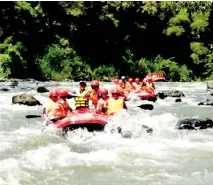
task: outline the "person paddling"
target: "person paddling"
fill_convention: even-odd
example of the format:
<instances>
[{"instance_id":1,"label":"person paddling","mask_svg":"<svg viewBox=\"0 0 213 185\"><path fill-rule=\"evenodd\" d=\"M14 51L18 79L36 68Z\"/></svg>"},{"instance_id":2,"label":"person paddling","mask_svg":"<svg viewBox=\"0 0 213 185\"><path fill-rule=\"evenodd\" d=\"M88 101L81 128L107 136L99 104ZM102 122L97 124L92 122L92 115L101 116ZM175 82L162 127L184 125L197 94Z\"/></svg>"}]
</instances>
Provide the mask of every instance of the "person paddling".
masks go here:
<instances>
[{"instance_id":1,"label":"person paddling","mask_svg":"<svg viewBox=\"0 0 213 185\"><path fill-rule=\"evenodd\" d=\"M112 89L111 91L112 97L109 98L107 102L107 115L109 116L113 115L123 109L127 109L126 103L125 102L123 98L119 98L120 94L120 91L117 89Z\"/></svg>"},{"instance_id":2,"label":"person paddling","mask_svg":"<svg viewBox=\"0 0 213 185\"><path fill-rule=\"evenodd\" d=\"M71 107L69 105L67 101L67 97L70 96L71 96L68 92L67 90L63 89L58 89L59 102L59 104L60 102L63 107L65 112L65 116L67 116L71 115L71 114L73 111Z\"/></svg>"},{"instance_id":3,"label":"person paddling","mask_svg":"<svg viewBox=\"0 0 213 185\"><path fill-rule=\"evenodd\" d=\"M107 101L108 101L110 97L108 95L108 90L105 88L100 90L101 95L101 99L98 101L97 108L97 113L100 114L107 115L107 108L108 110L107 105L108 104Z\"/></svg>"},{"instance_id":4,"label":"person paddling","mask_svg":"<svg viewBox=\"0 0 213 185\"><path fill-rule=\"evenodd\" d=\"M86 82L82 81L81 80L79 84L80 88L76 90L76 95L79 96L83 96L84 97L85 95L86 97L89 92L86 88Z\"/></svg>"},{"instance_id":5,"label":"person paddling","mask_svg":"<svg viewBox=\"0 0 213 185\"><path fill-rule=\"evenodd\" d=\"M100 90L99 84L100 86L99 81L95 80L94 79L91 83L92 92L90 94L90 98L96 110L98 102L98 101L101 97Z\"/></svg>"},{"instance_id":6,"label":"person paddling","mask_svg":"<svg viewBox=\"0 0 213 185\"><path fill-rule=\"evenodd\" d=\"M45 120L50 120L55 121L59 119L64 118L66 115L66 113L63 106L59 101L59 97L58 90L56 89L52 90L51 90L49 94L49 99L50 97L49 105L48 103L47 109L44 109L43 113Z\"/></svg>"}]
</instances>

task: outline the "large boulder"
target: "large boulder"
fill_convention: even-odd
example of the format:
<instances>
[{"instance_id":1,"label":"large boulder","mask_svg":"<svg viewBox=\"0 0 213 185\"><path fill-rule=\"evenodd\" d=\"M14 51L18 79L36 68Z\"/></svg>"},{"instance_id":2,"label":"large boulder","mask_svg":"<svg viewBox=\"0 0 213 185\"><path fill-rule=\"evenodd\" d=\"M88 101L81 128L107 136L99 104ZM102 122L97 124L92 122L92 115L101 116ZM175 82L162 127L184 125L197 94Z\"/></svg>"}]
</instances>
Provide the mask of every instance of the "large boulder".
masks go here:
<instances>
[{"instance_id":1,"label":"large boulder","mask_svg":"<svg viewBox=\"0 0 213 185\"><path fill-rule=\"evenodd\" d=\"M181 120L176 124L175 129L181 130L184 129L193 130L197 130L211 128L213 127L213 121L210 119L204 118L206 119L200 118L186 118L188 119Z\"/></svg>"},{"instance_id":2,"label":"large boulder","mask_svg":"<svg viewBox=\"0 0 213 185\"><path fill-rule=\"evenodd\" d=\"M12 104L20 104L30 106L43 105L31 95L27 94L21 94L19 95L13 96L12 99Z\"/></svg>"},{"instance_id":3,"label":"large boulder","mask_svg":"<svg viewBox=\"0 0 213 185\"><path fill-rule=\"evenodd\" d=\"M175 91L165 90L167 91L164 91L158 92L158 97L162 99L166 98L167 97L185 97L184 93L181 92L177 90Z\"/></svg>"},{"instance_id":4,"label":"large boulder","mask_svg":"<svg viewBox=\"0 0 213 185\"><path fill-rule=\"evenodd\" d=\"M45 93L50 91L45 87L41 86L42 87L38 87L37 90L38 93Z\"/></svg>"},{"instance_id":5,"label":"large boulder","mask_svg":"<svg viewBox=\"0 0 213 185\"><path fill-rule=\"evenodd\" d=\"M206 99L206 100L198 103L198 105L212 106L213 106L213 100Z\"/></svg>"},{"instance_id":6,"label":"large boulder","mask_svg":"<svg viewBox=\"0 0 213 185\"><path fill-rule=\"evenodd\" d=\"M207 81L207 89L213 89L213 81Z\"/></svg>"}]
</instances>

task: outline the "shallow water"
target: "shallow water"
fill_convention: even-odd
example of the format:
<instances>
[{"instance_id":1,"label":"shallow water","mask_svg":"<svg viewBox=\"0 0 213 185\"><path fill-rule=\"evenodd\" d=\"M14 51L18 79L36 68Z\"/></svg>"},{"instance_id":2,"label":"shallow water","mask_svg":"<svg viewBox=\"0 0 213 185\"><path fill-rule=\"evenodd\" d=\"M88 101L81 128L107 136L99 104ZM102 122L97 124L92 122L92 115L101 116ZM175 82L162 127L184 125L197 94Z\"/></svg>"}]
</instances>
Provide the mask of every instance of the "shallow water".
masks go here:
<instances>
[{"instance_id":1,"label":"shallow water","mask_svg":"<svg viewBox=\"0 0 213 185\"><path fill-rule=\"evenodd\" d=\"M167 98L163 100L159 99L154 105L154 111L144 110L136 107L144 102L134 99L127 103L128 107L128 112L122 112L114 117L107 127L105 131L101 133L89 133L85 130L78 130L74 133L70 133L67 140L48 132L41 133L41 128L42 122L40 118L26 119L24 115L31 114L39 115L42 111L42 106L30 107L19 105L12 105L12 96L23 92L27 92L36 95L36 88L42 85L49 87L62 86L74 91L77 87L78 83L71 83L39 82L38 86L35 82L20 82L18 87L12 88L7 92L1 92L0 107L0 185L27 185L31 184L40 185L64 185L68 184L85 185L115 185L119 184L126 185L139 185L143 184L148 185L186 185L190 184L197 185L212 185L213 177L213 136L213 129L209 129L200 131L185 131L175 130L174 127L178 120L188 117L212 117L213 107L197 106L198 102L207 99L210 93L206 89L206 83L156 83L156 90L180 90L186 95L180 103L175 103L175 98ZM117 133L112 134L109 131L113 124L121 125L124 131L132 133L132 138L123 138ZM142 123L154 129L153 135L149 135L139 129ZM112 88L112 83L101 83L103 87ZM9 82L0 83L0 87L8 87ZM46 94L37 95L45 98ZM73 104L72 99L69 103Z\"/></svg>"}]
</instances>

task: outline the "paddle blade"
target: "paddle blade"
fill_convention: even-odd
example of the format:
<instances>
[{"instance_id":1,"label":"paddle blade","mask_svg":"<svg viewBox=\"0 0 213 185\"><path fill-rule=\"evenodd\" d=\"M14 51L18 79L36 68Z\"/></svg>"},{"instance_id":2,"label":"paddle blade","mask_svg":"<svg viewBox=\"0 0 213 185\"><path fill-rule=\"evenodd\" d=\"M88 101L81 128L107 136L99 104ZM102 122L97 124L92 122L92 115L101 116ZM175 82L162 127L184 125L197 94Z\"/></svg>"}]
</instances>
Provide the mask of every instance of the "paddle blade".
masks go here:
<instances>
[{"instance_id":1,"label":"paddle blade","mask_svg":"<svg viewBox=\"0 0 213 185\"><path fill-rule=\"evenodd\" d=\"M26 115L25 118L34 118L43 117L41 115Z\"/></svg>"},{"instance_id":2,"label":"paddle blade","mask_svg":"<svg viewBox=\"0 0 213 185\"><path fill-rule=\"evenodd\" d=\"M137 106L138 107L145 110L153 110L154 108L155 107L151 104L144 104Z\"/></svg>"}]
</instances>

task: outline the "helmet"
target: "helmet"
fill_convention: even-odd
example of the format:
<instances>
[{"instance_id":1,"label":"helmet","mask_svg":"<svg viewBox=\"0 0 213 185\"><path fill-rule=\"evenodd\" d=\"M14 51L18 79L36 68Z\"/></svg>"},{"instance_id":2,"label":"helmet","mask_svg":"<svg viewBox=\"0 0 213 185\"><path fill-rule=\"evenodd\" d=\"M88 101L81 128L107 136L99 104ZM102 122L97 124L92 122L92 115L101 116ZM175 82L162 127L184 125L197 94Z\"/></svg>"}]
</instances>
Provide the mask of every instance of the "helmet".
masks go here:
<instances>
[{"instance_id":1,"label":"helmet","mask_svg":"<svg viewBox=\"0 0 213 185\"><path fill-rule=\"evenodd\" d=\"M133 82L133 79L131 78L128 79L129 82Z\"/></svg>"},{"instance_id":2,"label":"helmet","mask_svg":"<svg viewBox=\"0 0 213 185\"><path fill-rule=\"evenodd\" d=\"M122 85L120 84L123 84L123 82L124 81L120 80L119 79L118 84Z\"/></svg>"},{"instance_id":3,"label":"helmet","mask_svg":"<svg viewBox=\"0 0 213 185\"><path fill-rule=\"evenodd\" d=\"M108 90L105 88L104 88L100 90L100 93L103 94L108 94Z\"/></svg>"},{"instance_id":4,"label":"helmet","mask_svg":"<svg viewBox=\"0 0 213 185\"><path fill-rule=\"evenodd\" d=\"M135 78L135 82L140 82L140 79L139 78Z\"/></svg>"},{"instance_id":5,"label":"helmet","mask_svg":"<svg viewBox=\"0 0 213 185\"><path fill-rule=\"evenodd\" d=\"M119 82L118 81L118 79L116 78L112 81L115 83Z\"/></svg>"},{"instance_id":6,"label":"helmet","mask_svg":"<svg viewBox=\"0 0 213 185\"><path fill-rule=\"evenodd\" d=\"M99 82L97 80L93 80L91 83L91 86L99 86Z\"/></svg>"},{"instance_id":7,"label":"helmet","mask_svg":"<svg viewBox=\"0 0 213 185\"><path fill-rule=\"evenodd\" d=\"M125 76L121 76L121 79L124 80L127 78Z\"/></svg>"},{"instance_id":8,"label":"helmet","mask_svg":"<svg viewBox=\"0 0 213 185\"><path fill-rule=\"evenodd\" d=\"M61 97L67 97L69 94L67 90L63 89L59 89L58 92L58 96Z\"/></svg>"},{"instance_id":9,"label":"helmet","mask_svg":"<svg viewBox=\"0 0 213 185\"><path fill-rule=\"evenodd\" d=\"M53 89L55 90L51 90L49 94L49 97L58 96L58 94L57 89Z\"/></svg>"},{"instance_id":10,"label":"helmet","mask_svg":"<svg viewBox=\"0 0 213 185\"><path fill-rule=\"evenodd\" d=\"M80 81L79 85L85 85L86 87L86 82L82 81Z\"/></svg>"},{"instance_id":11,"label":"helmet","mask_svg":"<svg viewBox=\"0 0 213 185\"><path fill-rule=\"evenodd\" d=\"M120 94L120 91L117 89L112 89L111 92L111 94Z\"/></svg>"}]
</instances>

